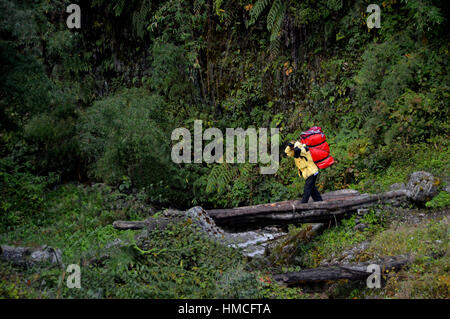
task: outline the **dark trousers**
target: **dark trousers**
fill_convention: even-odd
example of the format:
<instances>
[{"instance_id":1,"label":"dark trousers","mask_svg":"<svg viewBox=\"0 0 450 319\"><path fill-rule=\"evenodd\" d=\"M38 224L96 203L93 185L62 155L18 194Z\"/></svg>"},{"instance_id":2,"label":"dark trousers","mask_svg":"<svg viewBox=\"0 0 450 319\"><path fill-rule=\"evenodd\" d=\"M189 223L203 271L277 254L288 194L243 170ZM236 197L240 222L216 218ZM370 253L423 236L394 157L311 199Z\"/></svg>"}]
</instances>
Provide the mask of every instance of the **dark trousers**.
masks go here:
<instances>
[{"instance_id":1,"label":"dark trousers","mask_svg":"<svg viewBox=\"0 0 450 319\"><path fill-rule=\"evenodd\" d=\"M318 174L310 176L306 179L304 187L304 191L302 199L302 203L307 203L311 195L314 201L322 201L322 198L320 194L315 185L316 179L317 181Z\"/></svg>"}]
</instances>

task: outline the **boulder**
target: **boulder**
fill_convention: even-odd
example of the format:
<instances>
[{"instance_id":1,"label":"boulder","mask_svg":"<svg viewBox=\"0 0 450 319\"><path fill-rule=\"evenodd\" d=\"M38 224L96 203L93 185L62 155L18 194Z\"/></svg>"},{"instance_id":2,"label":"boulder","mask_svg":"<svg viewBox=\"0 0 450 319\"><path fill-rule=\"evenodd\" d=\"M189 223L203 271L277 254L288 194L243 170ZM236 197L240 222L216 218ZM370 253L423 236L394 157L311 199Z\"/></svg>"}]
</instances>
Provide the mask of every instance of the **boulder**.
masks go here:
<instances>
[{"instance_id":1,"label":"boulder","mask_svg":"<svg viewBox=\"0 0 450 319\"><path fill-rule=\"evenodd\" d=\"M423 204L431 199L438 194L437 184L438 186L437 179L433 175L427 172L423 171L418 171L411 174L408 181L406 186L407 192L407 197L413 201L417 203Z\"/></svg>"},{"instance_id":2,"label":"boulder","mask_svg":"<svg viewBox=\"0 0 450 319\"><path fill-rule=\"evenodd\" d=\"M46 263L62 265L62 258L61 260L62 253L60 249L50 247L45 245L41 247L36 248L28 247L16 247L5 245L0 245L0 260L9 261L16 265L24 266L29 267L33 266L37 264L41 264Z\"/></svg>"},{"instance_id":3,"label":"boulder","mask_svg":"<svg viewBox=\"0 0 450 319\"><path fill-rule=\"evenodd\" d=\"M358 224L353 228L356 230L361 232L368 228L368 225L364 223L360 223Z\"/></svg>"}]
</instances>

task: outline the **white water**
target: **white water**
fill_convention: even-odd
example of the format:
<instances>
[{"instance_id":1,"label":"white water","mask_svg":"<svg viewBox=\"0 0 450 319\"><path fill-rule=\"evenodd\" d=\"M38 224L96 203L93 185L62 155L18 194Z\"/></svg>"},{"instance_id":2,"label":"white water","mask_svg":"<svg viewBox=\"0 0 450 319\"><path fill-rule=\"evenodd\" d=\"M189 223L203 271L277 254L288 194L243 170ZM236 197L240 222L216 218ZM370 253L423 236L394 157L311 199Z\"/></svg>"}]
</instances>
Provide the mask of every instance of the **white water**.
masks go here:
<instances>
[{"instance_id":1,"label":"white water","mask_svg":"<svg viewBox=\"0 0 450 319\"><path fill-rule=\"evenodd\" d=\"M269 243L273 240L285 235L286 233L272 227L268 229L263 229L255 231L250 231L234 233L225 232L225 236L227 243L227 245L234 248L241 249L244 255L250 257L263 256L267 245Z\"/></svg>"}]
</instances>

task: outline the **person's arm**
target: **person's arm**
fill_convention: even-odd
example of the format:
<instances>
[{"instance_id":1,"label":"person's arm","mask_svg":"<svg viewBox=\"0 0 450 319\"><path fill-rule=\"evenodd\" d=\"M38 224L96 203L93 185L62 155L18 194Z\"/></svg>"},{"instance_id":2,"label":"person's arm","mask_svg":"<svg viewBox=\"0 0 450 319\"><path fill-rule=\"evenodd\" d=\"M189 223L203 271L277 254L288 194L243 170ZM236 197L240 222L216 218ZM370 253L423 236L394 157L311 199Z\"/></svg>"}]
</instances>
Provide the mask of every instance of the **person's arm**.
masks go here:
<instances>
[{"instance_id":1,"label":"person's arm","mask_svg":"<svg viewBox=\"0 0 450 319\"><path fill-rule=\"evenodd\" d=\"M294 144L291 142L290 142L285 149L285 152L287 156L292 157L294 156Z\"/></svg>"},{"instance_id":2,"label":"person's arm","mask_svg":"<svg viewBox=\"0 0 450 319\"><path fill-rule=\"evenodd\" d=\"M296 142L294 146L294 158L305 157L308 151L308 147L306 145L299 143L301 142Z\"/></svg>"}]
</instances>

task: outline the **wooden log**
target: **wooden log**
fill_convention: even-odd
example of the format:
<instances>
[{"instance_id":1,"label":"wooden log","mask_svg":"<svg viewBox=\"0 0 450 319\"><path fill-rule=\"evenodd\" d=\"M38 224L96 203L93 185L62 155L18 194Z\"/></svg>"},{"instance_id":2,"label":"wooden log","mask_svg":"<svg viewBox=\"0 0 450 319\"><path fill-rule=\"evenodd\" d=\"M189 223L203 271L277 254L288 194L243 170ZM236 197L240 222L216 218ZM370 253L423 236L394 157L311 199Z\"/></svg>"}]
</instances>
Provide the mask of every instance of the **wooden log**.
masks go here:
<instances>
[{"instance_id":1,"label":"wooden log","mask_svg":"<svg viewBox=\"0 0 450 319\"><path fill-rule=\"evenodd\" d=\"M273 280L288 286L293 286L311 283L329 281L333 281L345 279L350 280L364 280L372 273L367 270L368 263L364 263L362 264L356 264L350 265L323 267L301 270L303 271L275 275ZM416 258L409 256L397 256L384 261L376 262L373 263L380 266L381 273L397 271L413 262Z\"/></svg>"},{"instance_id":2,"label":"wooden log","mask_svg":"<svg viewBox=\"0 0 450 319\"><path fill-rule=\"evenodd\" d=\"M179 222L185 219L181 217L174 217L170 218L164 217L157 218L149 218L145 220L141 221L124 221L118 220L113 222L113 228L120 230L132 230L147 229L151 231L156 229L161 230L165 229L170 223Z\"/></svg>"},{"instance_id":3,"label":"wooden log","mask_svg":"<svg viewBox=\"0 0 450 319\"><path fill-rule=\"evenodd\" d=\"M147 222L143 221L124 221L118 220L113 222L113 226L115 229L122 230L137 230L145 228L148 224Z\"/></svg>"},{"instance_id":4,"label":"wooden log","mask_svg":"<svg viewBox=\"0 0 450 319\"><path fill-rule=\"evenodd\" d=\"M240 227L251 228L269 225L280 225L292 223L312 223L330 221L334 221L347 215L355 213L359 209L369 207L383 202L406 199L406 190L397 190L379 194L353 194L350 196L337 196L330 200L325 200L321 202L303 203L300 200L279 202L274 203L226 209L216 209L208 210L208 214L213 218L218 225L226 228Z\"/></svg>"}]
</instances>

